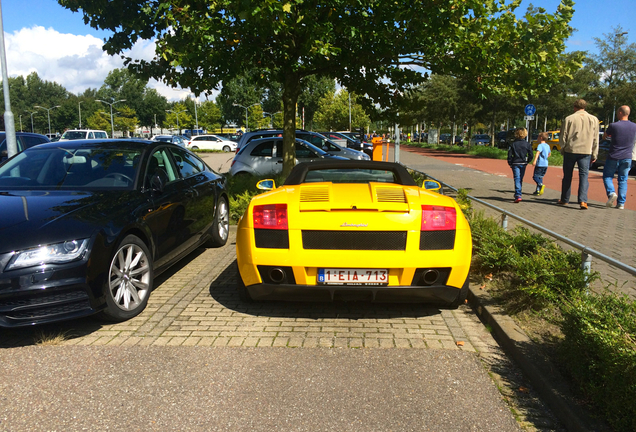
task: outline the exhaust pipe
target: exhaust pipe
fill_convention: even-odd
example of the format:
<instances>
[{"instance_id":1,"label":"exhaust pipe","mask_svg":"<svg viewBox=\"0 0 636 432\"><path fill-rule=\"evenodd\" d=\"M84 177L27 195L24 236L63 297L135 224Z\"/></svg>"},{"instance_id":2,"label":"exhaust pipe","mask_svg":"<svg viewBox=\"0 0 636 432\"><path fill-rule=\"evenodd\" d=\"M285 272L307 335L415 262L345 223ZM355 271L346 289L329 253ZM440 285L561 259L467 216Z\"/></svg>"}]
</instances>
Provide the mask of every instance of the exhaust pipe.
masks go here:
<instances>
[{"instance_id":1,"label":"exhaust pipe","mask_svg":"<svg viewBox=\"0 0 636 432\"><path fill-rule=\"evenodd\" d=\"M270 270L269 275L271 281L275 283L281 283L285 280L286 276L285 271L280 268L274 268Z\"/></svg>"},{"instance_id":2,"label":"exhaust pipe","mask_svg":"<svg viewBox=\"0 0 636 432\"><path fill-rule=\"evenodd\" d=\"M426 270L428 271L424 272L421 278L424 284L427 285L432 285L436 283L439 277L439 272L436 270Z\"/></svg>"}]
</instances>

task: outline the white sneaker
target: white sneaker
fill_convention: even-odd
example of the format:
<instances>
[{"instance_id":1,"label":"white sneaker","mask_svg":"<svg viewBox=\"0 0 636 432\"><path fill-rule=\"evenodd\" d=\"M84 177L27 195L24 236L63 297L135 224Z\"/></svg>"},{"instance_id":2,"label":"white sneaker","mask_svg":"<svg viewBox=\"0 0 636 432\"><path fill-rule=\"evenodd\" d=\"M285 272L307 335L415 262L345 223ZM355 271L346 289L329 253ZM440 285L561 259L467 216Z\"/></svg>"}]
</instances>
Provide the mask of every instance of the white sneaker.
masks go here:
<instances>
[{"instance_id":1,"label":"white sneaker","mask_svg":"<svg viewBox=\"0 0 636 432\"><path fill-rule=\"evenodd\" d=\"M619 204L615 207L618 209L619 209L623 210L624 208L624 204Z\"/></svg>"},{"instance_id":2,"label":"white sneaker","mask_svg":"<svg viewBox=\"0 0 636 432\"><path fill-rule=\"evenodd\" d=\"M607 202L606 203L606 207L612 207L616 205L617 199L617 194L613 192L609 195L609 198Z\"/></svg>"}]
</instances>

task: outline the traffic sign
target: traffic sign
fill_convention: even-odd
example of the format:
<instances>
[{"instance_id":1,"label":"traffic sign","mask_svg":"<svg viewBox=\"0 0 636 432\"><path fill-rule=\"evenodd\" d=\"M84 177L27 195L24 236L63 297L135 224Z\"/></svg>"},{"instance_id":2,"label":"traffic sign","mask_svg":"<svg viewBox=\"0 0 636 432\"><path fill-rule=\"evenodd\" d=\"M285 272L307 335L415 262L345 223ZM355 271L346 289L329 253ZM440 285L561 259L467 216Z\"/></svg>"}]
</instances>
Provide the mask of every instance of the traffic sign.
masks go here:
<instances>
[{"instance_id":1,"label":"traffic sign","mask_svg":"<svg viewBox=\"0 0 636 432\"><path fill-rule=\"evenodd\" d=\"M524 120L528 121L529 120L534 120L535 118L535 116L533 115L528 115L524 117Z\"/></svg>"},{"instance_id":2,"label":"traffic sign","mask_svg":"<svg viewBox=\"0 0 636 432\"><path fill-rule=\"evenodd\" d=\"M528 104L527 106L526 104L524 111L527 116L533 116L536 112L536 107L532 104Z\"/></svg>"}]
</instances>

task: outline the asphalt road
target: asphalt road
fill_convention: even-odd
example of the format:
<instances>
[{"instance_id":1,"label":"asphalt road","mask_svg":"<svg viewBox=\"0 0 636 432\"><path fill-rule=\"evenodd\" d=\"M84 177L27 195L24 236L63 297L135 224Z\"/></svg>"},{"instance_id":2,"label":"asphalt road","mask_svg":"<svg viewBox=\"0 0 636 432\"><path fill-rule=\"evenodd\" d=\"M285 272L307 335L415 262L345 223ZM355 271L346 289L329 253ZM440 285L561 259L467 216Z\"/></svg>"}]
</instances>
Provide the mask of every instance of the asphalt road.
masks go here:
<instances>
[{"instance_id":1,"label":"asphalt road","mask_svg":"<svg viewBox=\"0 0 636 432\"><path fill-rule=\"evenodd\" d=\"M55 430L161 430L204 431L218 430L355 431L519 431L517 423L476 356L462 352L441 350L385 350L257 348L81 347L32 347L0 351L3 378L0 385L0 429L14 431Z\"/></svg>"}]
</instances>

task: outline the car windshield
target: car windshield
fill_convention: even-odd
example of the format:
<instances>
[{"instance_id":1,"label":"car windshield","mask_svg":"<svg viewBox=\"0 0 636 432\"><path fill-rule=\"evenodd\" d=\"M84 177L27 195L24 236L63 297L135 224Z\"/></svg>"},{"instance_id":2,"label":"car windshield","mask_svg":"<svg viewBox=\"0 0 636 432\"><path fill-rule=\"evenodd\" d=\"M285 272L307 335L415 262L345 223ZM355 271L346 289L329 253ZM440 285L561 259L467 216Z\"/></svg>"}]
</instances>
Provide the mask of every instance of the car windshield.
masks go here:
<instances>
[{"instance_id":1,"label":"car windshield","mask_svg":"<svg viewBox=\"0 0 636 432\"><path fill-rule=\"evenodd\" d=\"M67 131L62 135L62 139L71 140L85 139L86 137L86 132L84 131Z\"/></svg>"},{"instance_id":2,"label":"car windshield","mask_svg":"<svg viewBox=\"0 0 636 432\"><path fill-rule=\"evenodd\" d=\"M398 183L395 174L391 171L372 169L357 169L347 168L345 169L321 169L308 171L304 179L304 183L322 182L343 183L368 183L372 182L393 183Z\"/></svg>"},{"instance_id":3,"label":"car windshield","mask_svg":"<svg viewBox=\"0 0 636 432\"><path fill-rule=\"evenodd\" d=\"M40 149L36 148L21 153L0 167L0 189L8 190L13 189L126 189L132 188L140 163L141 150L92 148L66 149L61 147Z\"/></svg>"}]
</instances>

